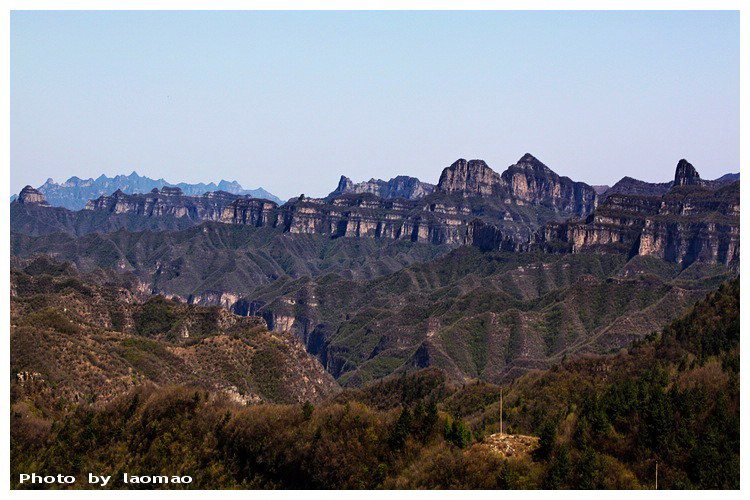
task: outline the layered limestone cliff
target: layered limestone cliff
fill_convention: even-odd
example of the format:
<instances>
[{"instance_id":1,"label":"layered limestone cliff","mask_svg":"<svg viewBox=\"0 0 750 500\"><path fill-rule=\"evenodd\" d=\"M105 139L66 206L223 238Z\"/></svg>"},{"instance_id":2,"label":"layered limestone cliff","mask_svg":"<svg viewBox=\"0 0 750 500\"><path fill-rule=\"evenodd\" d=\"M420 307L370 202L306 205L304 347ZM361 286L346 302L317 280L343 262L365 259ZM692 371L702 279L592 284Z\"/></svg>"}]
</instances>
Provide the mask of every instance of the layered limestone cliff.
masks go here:
<instances>
[{"instance_id":1,"label":"layered limestone cliff","mask_svg":"<svg viewBox=\"0 0 750 500\"><path fill-rule=\"evenodd\" d=\"M549 223L540 235L541 245L549 251L590 252L627 252L630 256L639 255L654 256L686 266L697 261L725 265L734 269L739 269L740 206L739 181L714 191L702 185L697 171L683 159L677 167L674 187L664 196L654 197L613 194L595 211L584 219L572 219L562 223Z\"/></svg>"},{"instance_id":2,"label":"layered limestone cliff","mask_svg":"<svg viewBox=\"0 0 750 500\"><path fill-rule=\"evenodd\" d=\"M545 206L555 211L569 215L586 215L596 208L598 201L598 196L594 188L582 182L575 182L566 177L561 177L533 156L526 153L519 161L500 174L491 169L484 161L460 159L442 172L437 190L446 193L461 193L465 196L493 197L502 199L506 204Z\"/></svg>"},{"instance_id":3,"label":"layered limestone cliff","mask_svg":"<svg viewBox=\"0 0 750 500\"><path fill-rule=\"evenodd\" d=\"M384 199L389 199L402 198L408 200L415 200L428 195L434 192L436 186L425 182L421 182L418 178L406 176L398 176L387 181L372 178L368 181L358 183L354 183L347 177L342 175L336 189L328 195L327 199L331 199L341 195L350 193L357 194L369 193Z\"/></svg>"},{"instance_id":4,"label":"layered limestone cliff","mask_svg":"<svg viewBox=\"0 0 750 500\"><path fill-rule=\"evenodd\" d=\"M530 154L525 154L516 164L511 166L501 175L508 186L510 194L510 199L517 203L548 206L558 211L571 213L579 216L587 214L594 210L598 203L598 196L594 188L583 182L575 182L568 178L559 176L545 165Z\"/></svg>"},{"instance_id":5,"label":"layered limestone cliff","mask_svg":"<svg viewBox=\"0 0 750 500\"><path fill-rule=\"evenodd\" d=\"M49 204L42 193L36 189L28 185L22 189L14 203L23 204L30 204L42 206L49 206Z\"/></svg>"},{"instance_id":6,"label":"layered limestone cliff","mask_svg":"<svg viewBox=\"0 0 750 500\"><path fill-rule=\"evenodd\" d=\"M103 212L117 216L129 215L104 228L127 227L143 217L162 217L154 220L174 225L176 220L188 225L208 221L277 229L292 234L311 234L337 238L372 238L452 245L473 245L485 250L521 251L538 247L553 251L614 251L637 255L654 255L685 264L700 260L738 266L739 197L730 185L716 190L717 181L703 181L693 166L684 159L678 163L672 188L664 196L637 196L612 192L600 207L597 192L590 186L558 175L528 153L501 174L494 171L483 161L460 159L444 169L435 192L413 199L379 196L369 192L341 194L322 199L299 196L280 206L270 201L218 191L196 196L185 195L179 188L167 187L144 194L126 194L120 190L89 202L84 213ZM36 232L70 226L95 231L109 219L92 218L84 224L75 222L76 212L61 214L67 226L56 220L45 221L44 227L32 226ZM390 180L390 187L379 184L355 188L348 179L342 178L339 189L393 189L385 194L405 193L406 186L418 187L417 179L403 177ZM16 208L44 203L44 196L27 186L19 198ZM29 217L18 217L12 220L28 221Z\"/></svg>"},{"instance_id":7,"label":"layered limestone cliff","mask_svg":"<svg viewBox=\"0 0 750 500\"><path fill-rule=\"evenodd\" d=\"M109 196L102 196L95 200L90 200L85 206L84 210L109 212L115 214L134 214L149 217L161 216L186 217L198 221L217 220L221 219L224 208L236 200L243 197L222 191L208 192L201 196L186 196L178 187L163 187L159 189L154 188L149 194L127 194L119 189ZM274 205L272 202L265 202Z\"/></svg>"},{"instance_id":8,"label":"layered limestone cliff","mask_svg":"<svg viewBox=\"0 0 750 500\"><path fill-rule=\"evenodd\" d=\"M505 197L507 193L506 185L500 175L489 167L483 160L466 160L462 158L443 170L438 183L437 190L446 193L459 193L465 196L475 196L486 197L501 196Z\"/></svg>"},{"instance_id":9,"label":"layered limestone cliff","mask_svg":"<svg viewBox=\"0 0 750 500\"><path fill-rule=\"evenodd\" d=\"M478 207L460 196L430 195L418 200L384 199L371 194L345 194L329 200L299 196L280 206L266 200L243 197L220 192L208 193L200 197L185 196L175 188L163 188L144 195L129 195L119 191L112 195L93 200L86 207L86 211L103 211L114 214L133 214L146 217L167 216L190 219L196 222L207 221L275 228L293 234L314 234L332 237L367 238L380 238L424 243L458 245L474 244L472 224L477 220L486 219L493 223L497 240L528 242L539 223L532 220L524 220L520 215L501 207L489 211L485 204Z\"/></svg>"}]
</instances>

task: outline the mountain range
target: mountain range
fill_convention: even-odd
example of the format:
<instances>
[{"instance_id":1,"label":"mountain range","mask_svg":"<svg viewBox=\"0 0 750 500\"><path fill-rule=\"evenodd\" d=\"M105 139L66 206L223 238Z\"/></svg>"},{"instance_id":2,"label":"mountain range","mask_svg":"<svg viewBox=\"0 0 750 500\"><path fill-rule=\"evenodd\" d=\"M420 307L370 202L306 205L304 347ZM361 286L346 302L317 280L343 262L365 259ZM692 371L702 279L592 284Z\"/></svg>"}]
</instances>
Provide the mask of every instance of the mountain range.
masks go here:
<instances>
[{"instance_id":1,"label":"mountain range","mask_svg":"<svg viewBox=\"0 0 750 500\"><path fill-rule=\"evenodd\" d=\"M82 179L76 176L71 177L63 183L56 183L51 178L36 189L44 195L48 203L53 206L63 207L72 210L79 210L85 207L89 200L120 190L125 193L146 193L154 189L160 189L164 187L177 187L187 195L198 196L208 192L221 191L239 195L247 195L257 198L267 199L281 204L282 200L262 188L254 189L245 189L236 181L221 180L218 184L212 182L207 184L203 183L193 184L184 183L172 184L161 178L157 180L138 175L135 171L128 175L118 175L114 177L108 177L103 174L97 178Z\"/></svg>"},{"instance_id":2,"label":"mountain range","mask_svg":"<svg viewBox=\"0 0 750 500\"><path fill-rule=\"evenodd\" d=\"M361 385L391 374L438 366L456 380L482 379L497 382L513 379L530 370L547 368L562 357L613 351L658 329L739 269L739 182L728 176L706 183L687 160L679 161L668 192L653 196L620 192L602 196L591 186L562 177L528 153L500 174L480 160L458 160L444 169L434 187L406 177L355 185L343 176L338 188L326 198L295 197L283 204L220 190L195 196L170 185L137 195L119 190L88 201L82 211L50 206L42 192L27 186L11 206L11 253L26 259L42 253L72 263L84 273L107 269L131 274L144 290L192 305L220 306L240 315L262 317L269 331L293 334L342 385Z\"/></svg>"},{"instance_id":3,"label":"mountain range","mask_svg":"<svg viewBox=\"0 0 750 500\"><path fill-rule=\"evenodd\" d=\"M613 187L593 186L561 176L529 153L499 173L479 159L459 159L442 169L434 185L406 176L356 183L344 176L326 198L296 197L285 202L242 190L238 184L169 185L134 175L99 181L77 179L42 190L27 185L10 205L11 468L14 477L31 470L67 474L163 471L191 476L200 488L650 488L658 465L660 488L737 488L739 484L739 355L740 181L736 173L707 182L687 160L677 162L672 181L654 184L625 177Z\"/></svg>"}]
</instances>

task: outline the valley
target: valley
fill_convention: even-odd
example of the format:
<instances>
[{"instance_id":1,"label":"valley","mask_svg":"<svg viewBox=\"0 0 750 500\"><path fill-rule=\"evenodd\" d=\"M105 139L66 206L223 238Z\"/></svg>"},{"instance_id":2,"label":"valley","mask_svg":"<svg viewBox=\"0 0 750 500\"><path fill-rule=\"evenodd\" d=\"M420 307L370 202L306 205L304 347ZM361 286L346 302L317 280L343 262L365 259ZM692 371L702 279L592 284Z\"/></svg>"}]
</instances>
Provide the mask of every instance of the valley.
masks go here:
<instances>
[{"instance_id":1,"label":"valley","mask_svg":"<svg viewBox=\"0 0 750 500\"><path fill-rule=\"evenodd\" d=\"M345 176L326 198L295 197L282 204L238 192L216 191L197 194L169 185L131 194L120 190L89 200L80 211L52 205L41 191L27 186L11 204L11 365L15 468L29 463L32 450L51 471L69 468L81 442L117 456L122 446L132 451L120 468L93 460L87 465L114 474L171 459L203 487L282 488L479 488L647 488L653 460L666 464L661 481L672 487L726 487L736 484L737 435L717 436L710 446L684 440L684 432L708 432L734 425L739 367L739 181L732 175L705 182L688 162L680 160L671 183L651 184L627 178L604 190L558 175L528 153L500 174L480 160L459 160L444 169L436 185L405 176L356 184ZM174 429L133 442L109 426L132 427L134 415L148 428ZM715 474L709 476L689 465L696 459ZM673 428L668 415L679 413L688 419ZM499 394L504 393L503 428L499 427ZM160 451L166 447L183 450L179 457ZM280 471L298 470L297 480ZM732 458L719 464L716 452Z\"/></svg>"}]
</instances>

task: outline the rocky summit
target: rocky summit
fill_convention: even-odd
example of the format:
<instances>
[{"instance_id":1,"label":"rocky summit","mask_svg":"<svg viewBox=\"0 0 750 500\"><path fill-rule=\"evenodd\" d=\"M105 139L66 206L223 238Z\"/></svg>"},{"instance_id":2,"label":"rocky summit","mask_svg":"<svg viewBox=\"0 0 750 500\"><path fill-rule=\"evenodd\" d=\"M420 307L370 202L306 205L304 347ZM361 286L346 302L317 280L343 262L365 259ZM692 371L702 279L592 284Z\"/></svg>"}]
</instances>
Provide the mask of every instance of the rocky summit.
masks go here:
<instances>
[{"instance_id":1,"label":"rocky summit","mask_svg":"<svg viewBox=\"0 0 750 500\"><path fill-rule=\"evenodd\" d=\"M675 173L674 186L695 185L701 185L703 184L697 171L686 159L681 159L678 164Z\"/></svg>"},{"instance_id":2,"label":"rocky summit","mask_svg":"<svg viewBox=\"0 0 750 500\"><path fill-rule=\"evenodd\" d=\"M28 185L22 189L17 198L15 202L19 204L34 204L44 206L50 206L43 194L39 191Z\"/></svg>"},{"instance_id":3,"label":"rocky summit","mask_svg":"<svg viewBox=\"0 0 750 500\"><path fill-rule=\"evenodd\" d=\"M587 214L597 206L598 195L593 187L581 182L575 182L568 178L559 176L532 155L527 153L515 164L501 174L496 173L482 160L467 161L461 158L444 170L438 184L438 190L447 193L460 193L465 196L495 197L500 198L506 203L521 205L528 204L548 207L558 212L574 215Z\"/></svg>"},{"instance_id":4,"label":"rocky summit","mask_svg":"<svg viewBox=\"0 0 750 500\"><path fill-rule=\"evenodd\" d=\"M482 160L472 160L468 161L462 158L443 170L437 188L440 192L449 193L460 193L465 196L480 196L489 197L503 194L504 184L501 177Z\"/></svg>"},{"instance_id":5,"label":"rocky summit","mask_svg":"<svg viewBox=\"0 0 750 500\"><path fill-rule=\"evenodd\" d=\"M384 199L402 198L408 200L415 200L432 193L435 189L435 185L420 181L418 178L406 176L398 176L387 181L379 179L371 179L367 181L359 183L353 183L351 179L342 175L336 189L328 195L327 199L331 199L343 194L352 193L356 194L369 193Z\"/></svg>"},{"instance_id":6,"label":"rocky summit","mask_svg":"<svg viewBox=\"0 0 750 500\"><path fill-rule=\"evenodd\" d=\"M12 230L32 236L63 231L75 235L115 230L168 229L177 230L208 221L255 227L271 228L283 233L317 235L335 238L369 238L455 246L475 246L482 250L531 251L535 250L579 252L586 251L620 252L629 255L652 255L687 265L696 260L737 267L739 255L739 192L731 175L714 181L702 181L696 169L684 159L677 164L674 181L663 195L660 186L625 178L608 191L602 204L594 187L559 175L529 153L499 175L482 160L459 160L444 169L433 192L431 186L406 176L355 185L343 176L337 189L326 198L296 197L281 205L267 200L217 190L192 197L177 187L165 186L145 194L126 194L122 189L88 202L83 211L73 212L48 206L40 192L27 186L11 209ZM627 184L633 193L617 191Z\"/></svg>"},{"instance_id":7,"label":"rocky summit","mask_svg":"<svg viewBox=\"0 0 750 500\"><path fill-rule=\"evenodd\" d=\"M696 169L687 161L687 160L683 159L679 162L675 173L674 180L666 182L656 183L642 181L631 177L625 176L613 186L604 190L600 193L602 201L613 194L648 196L661 196L665 194L675 185L700 185L709 189L715 190L739 180L740 176L739 173L732 173L726 174L717 179L711 180L701 179Z\"/></svg>"}]
</instances>

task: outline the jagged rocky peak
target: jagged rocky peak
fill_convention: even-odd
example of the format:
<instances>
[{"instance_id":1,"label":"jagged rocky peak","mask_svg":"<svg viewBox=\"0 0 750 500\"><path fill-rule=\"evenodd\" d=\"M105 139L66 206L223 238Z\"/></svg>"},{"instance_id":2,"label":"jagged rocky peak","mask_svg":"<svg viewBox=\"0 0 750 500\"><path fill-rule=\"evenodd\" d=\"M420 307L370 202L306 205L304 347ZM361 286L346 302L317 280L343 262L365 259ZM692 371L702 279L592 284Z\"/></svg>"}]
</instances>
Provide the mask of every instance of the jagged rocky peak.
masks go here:
<instances>
[{"instance_id":1,"label":"jagged rocky peak","mask_svg":"<svg viewBox=\"0 0 750 500\"><path fill-rule=\"evenodd\" d=\"M560 176L531 154L527 153L520 158L516 164L512 165L502 174L502 178L509 190L509 197L517 203L548 206L557 212L582 216L594 210L598 204L598 194L594 188L582 182L576 182L567 177Z\"/></svg>"},{"instance_id":2,"label":"jagged rocky peak","mask_svg":"<svg viewBox=\"0 0 750 500\"><path fill-rule=\"evenodd\" d=\"M517 161L516 166L526 169L531 170L537 173L544 174L555 174L552 170L539 160L530 153L526 153Z\"/></svg>"},{"instance_id":3,"label":"jagged rocky peak","mask_svg":"<svg viewBox=\"0 0 750 500\"><path fill-rule=\"evenodd\" d=\"M468 161L466 159L460 158L451 165L443 170L437 188L438 191L448 193L461 192L468 195L491 196L497 193L503 186L503 181L500 175L489 167L483 160L476 159Z\"/></svg>"},{"instance_id":4,"label":"jagged rocky peak","mask_svg":"<svg viewBox=\"0 0 750 500\"><path fill-rule=\"evenodd\" d=\"M358 194L370 193L384 199L390 199L401 198L409 200L414 200L419 199L431 193L435 190L435 186L421 181L417 177L402 176L398 176L387 181L373 178L366 182L355 183L346 176L342 175L336 189L328 195L328 199L345 194L353 193Z\"/></svg>"},{"instance_id":5,"label":"jagged rocky peak","mask_svg":"<svg viewBox=\"0 0 750 500\"><path fill-rule=\"evenodd\" d=\"M351 179L350 179L343 174L340 179L336 189L334 192L338 194L343 193L352 192L353 190L354 184Z\"/></svg>"},{"instance_id":6,"label":"jagged rocky peak","mask_svg":"<svg viewBox=\"0 0 750 500\"><path fill-rule=\"evenodd\" d=\"M17 202L21 204L35 204L45 206L50 206L41 192L29 185L27 185L21 190L17 199Z\"/></svg>"},{"instance_id":7,"label":"jagged rocky peak","mask_svg":"<svg viewBox=\"0 0 750 500\"><path fill-rule=\"evenodd\" d=\"M702 181L696 169L686 159L681 159L678 163L675 174L674 186L693 185L702 185Z\"/></svg>"}]
</instances>

